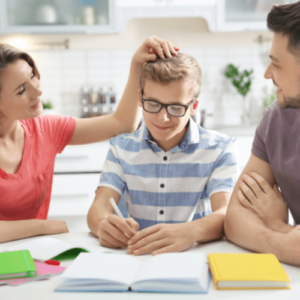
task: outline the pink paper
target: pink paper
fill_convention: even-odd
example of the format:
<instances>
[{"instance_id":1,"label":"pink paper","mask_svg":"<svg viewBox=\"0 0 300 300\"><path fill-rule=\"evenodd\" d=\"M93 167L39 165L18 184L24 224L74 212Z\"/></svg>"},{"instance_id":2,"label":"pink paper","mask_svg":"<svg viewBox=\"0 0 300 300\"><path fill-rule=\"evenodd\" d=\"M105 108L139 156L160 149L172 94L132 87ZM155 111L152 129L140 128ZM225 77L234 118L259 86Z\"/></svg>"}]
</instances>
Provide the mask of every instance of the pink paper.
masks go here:
<instances>
[{"instance_id":1,"label":"pink paper","mask_svg":"<svg viewBox=\"0 0 300 300\"><path fill-rule=\"evenodd\" d=\"M35 265L37 269L37 276L33 277L22 278L14 279L16 278L10 279L0 280L0 285L4 284L13 285L18 285L26 282L40 280L47 279L52 276L58 274L62 272L66 269L66 267L56 266L51 265L43 263L43 262L34 261Z\"/></svg>"}]
</instances>

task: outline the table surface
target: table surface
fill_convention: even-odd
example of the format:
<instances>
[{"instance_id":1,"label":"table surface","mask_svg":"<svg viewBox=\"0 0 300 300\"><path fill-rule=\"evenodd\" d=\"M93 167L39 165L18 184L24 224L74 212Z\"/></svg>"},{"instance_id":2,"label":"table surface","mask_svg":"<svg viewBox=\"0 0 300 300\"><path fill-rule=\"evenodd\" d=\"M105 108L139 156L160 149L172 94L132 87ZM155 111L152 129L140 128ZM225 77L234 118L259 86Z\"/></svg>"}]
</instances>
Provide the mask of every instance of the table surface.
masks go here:
<instances>
[{"instance_id":1,"label":"table surface","mask_svg":"<svg viewBox=\"0 0 300 300\"><path fill-rule=\"evenodd\" d=\"M237 299L250 300L269 300L267 299L277 300L298 299L300 292L300 268L284 264L282 264L291 280L291 290L250 290L246 291L238 290L224 291L216 290L211 280L208 294L174 294L128 293L60 293L54 292L54 289L64 280L58 276L50 278L49 280L37 282L31 282L18 286L0 286L0 300L34 300L38 299L49 300L47 299L56 300L83 300L98 299L113 300L122 300L126 299L135 300L152 300L154 296L156 300L172 300L183 299L188 300L199 299L203 297L206 299L228 299L232 300ZM224 240L193 246L189 251L205 252L205 254L214 253L248 253L250 252L225 240ZM68 233L49 236L54 238L76 244L84 247L97 245L97 239L90 233L85 233ZM0 252L5 250L7 247L33 239L41 237L32 238L0 244ZM68 266L71 262L63 262L62 266ZM145 255L137 258L143 260L148 257Z\"/></svg>"}]
</instances>

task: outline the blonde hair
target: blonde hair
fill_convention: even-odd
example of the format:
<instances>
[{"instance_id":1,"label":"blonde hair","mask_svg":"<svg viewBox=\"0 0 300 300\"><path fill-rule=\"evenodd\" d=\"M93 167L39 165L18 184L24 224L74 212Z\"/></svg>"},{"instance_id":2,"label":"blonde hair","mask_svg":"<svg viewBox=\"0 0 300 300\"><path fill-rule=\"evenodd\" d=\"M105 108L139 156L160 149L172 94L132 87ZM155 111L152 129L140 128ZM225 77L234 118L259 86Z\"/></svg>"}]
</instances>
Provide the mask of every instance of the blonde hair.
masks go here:
<instances>
[{"instance_id":1,"label":"blonde hair","mask_svg":"<svg viewBox=\"0 0 300 300\"><path fill-rule=\"evenodd\" d=\"M150 61L146 63L143 67L141 71L140 78L140 88L142 92L145 85L145 81L148 79L164 84L168 84L173 82L177 82L186 80L192 82L192 88L194 96L194 99L197 99L201 91L202 81L202 74L201 69L196 59L189 54L180 52L170 58L157 58L156 61Z\"/></svg>"}]
</instances>

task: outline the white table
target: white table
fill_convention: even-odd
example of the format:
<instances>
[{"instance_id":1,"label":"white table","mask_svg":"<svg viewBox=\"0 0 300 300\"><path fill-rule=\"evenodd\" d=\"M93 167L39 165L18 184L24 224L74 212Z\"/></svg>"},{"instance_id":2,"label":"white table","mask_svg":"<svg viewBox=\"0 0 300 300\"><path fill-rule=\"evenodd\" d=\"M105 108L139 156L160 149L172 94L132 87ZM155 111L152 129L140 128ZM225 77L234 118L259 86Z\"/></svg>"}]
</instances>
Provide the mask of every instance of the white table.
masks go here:
<instances>
[{"instance_id":1,"label":"white table","mask_svg":"<svg viewBox=\"0 0 300 300\"><path fill-rule=\"evenodd\" d=\"M208 294L168 294L134 293L58 293L53 290L64 280L57 276L45 281L27 283L19 286L0 286L0 299L3 300L68 300L89 300L93 299L118 300L122 300L126 299L131 300L151 300L155 298L155 300L182 300L207 299L248 300L270 300L268 299L276 300L299 299L300 291L300 268L282 264L292 281L290 290L256 290L240 291L236 290L228 291L220 291L215 289L212 281L211 281ZM208 253L246 253L249 252L224 240L222 240L192 247L189 251L198 251ZM82 247L90 245L95 245L97 241L90 233L67 233L66 234L54 235L50 237L70 242L80 243ZM0 252L8 247L34 238L29 239L0 244ZM62 266L68 266L71 262L63 262ZM142 256L138 258L142 260L147 256Z\"/></svg>"}]
</instances>

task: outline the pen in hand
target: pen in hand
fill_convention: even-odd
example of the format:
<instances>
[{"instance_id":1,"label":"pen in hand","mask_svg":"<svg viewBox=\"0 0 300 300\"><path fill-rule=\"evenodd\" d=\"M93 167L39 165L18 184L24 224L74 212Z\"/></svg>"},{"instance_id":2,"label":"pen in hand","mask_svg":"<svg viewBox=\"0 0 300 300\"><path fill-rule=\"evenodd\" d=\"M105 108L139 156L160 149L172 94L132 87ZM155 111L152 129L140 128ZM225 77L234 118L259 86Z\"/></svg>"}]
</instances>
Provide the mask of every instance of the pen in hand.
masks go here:
<instances>
[{"instance_id":1,"label":"pen in hand","mask_svg":"<svg viewBox=\"0 0 300 300\"><path fill-rule=\"evenodd\" d=\"M122 214L115 202L113 198L110 198L109 201L114 209L116 214L121 218L124 220L125 220L125 219ZM127 236L129 238L131 237L127 235L129 234L124 233L126 237Z\"/></svg>"}]
</instances>

